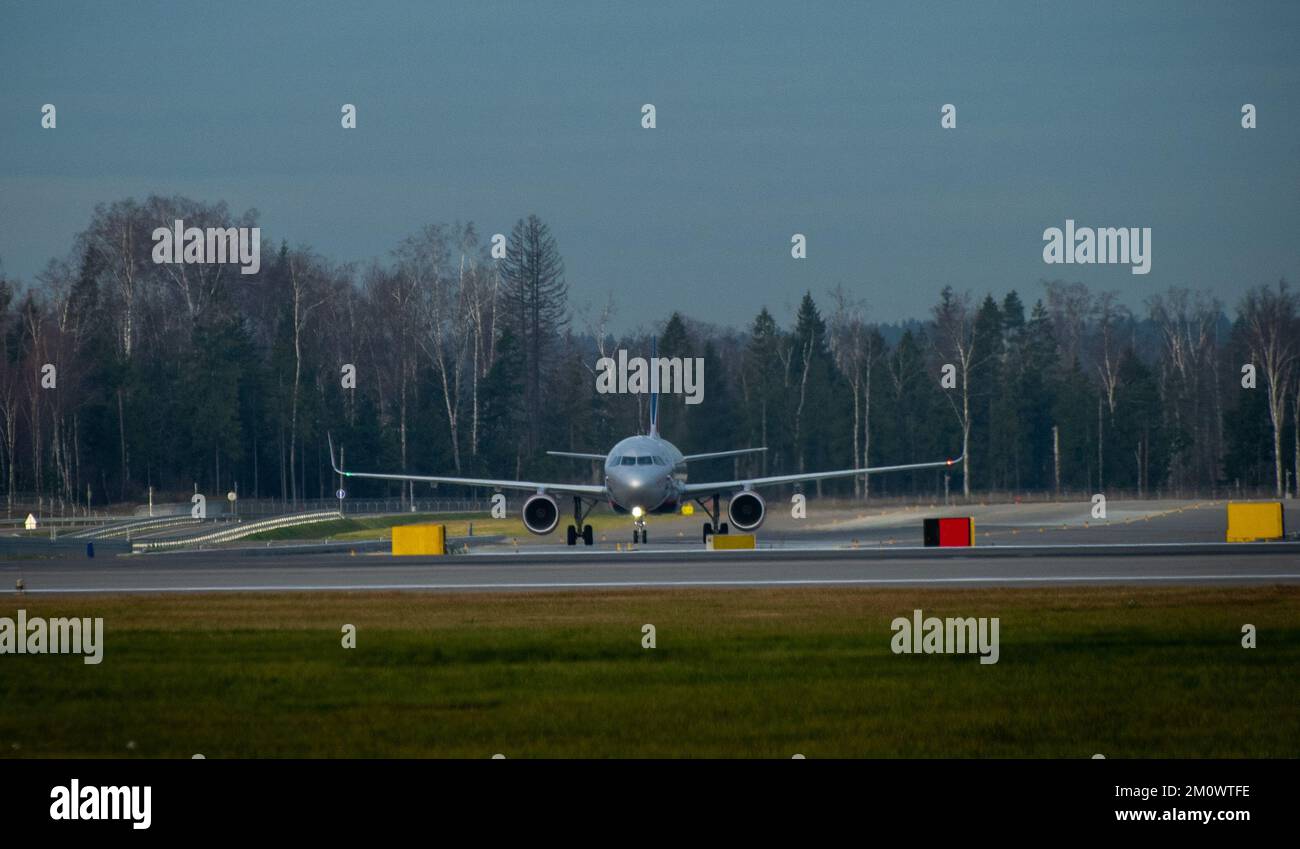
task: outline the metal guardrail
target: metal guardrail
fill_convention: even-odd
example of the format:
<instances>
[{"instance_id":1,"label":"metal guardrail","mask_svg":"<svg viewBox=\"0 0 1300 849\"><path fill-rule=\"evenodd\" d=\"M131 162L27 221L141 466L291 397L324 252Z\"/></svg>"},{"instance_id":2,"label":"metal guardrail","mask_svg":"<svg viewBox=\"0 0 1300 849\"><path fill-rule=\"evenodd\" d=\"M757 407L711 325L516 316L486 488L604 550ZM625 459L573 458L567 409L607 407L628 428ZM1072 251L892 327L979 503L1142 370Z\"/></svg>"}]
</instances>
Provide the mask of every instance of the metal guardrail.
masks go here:
<instances>
[{"instance_id":1,"label":"metal guardrail","mask_svg":"<svg viewBox=\"0 0 1300 849\"><path fill-rule=\"evenodd\" d=\"M190 537L133 544L133 551L146 551L161 550L213 543L229 542L261 532L276 529L339 519L344 517L336 510L282 516L253 522L242 522L224 529Z\"/></svg>"},{"instance_id":2,"label":"metal guardrail","mask_svg":"<svg viewBox=\"0 0 1300 849\"><path fill-rule=\"evenodd\" d=\"M195 519L187 515L181 515L110 524L77 532L69 535L74 538L83 539L107 539L119 536L128 536L136 533L160 530L168 527L195 524L200 524L201 520Z\"/></svg>"},{"instance_id":3,"label":"metal guardrail","mask_svg":"<svg viewBox=\"0 0 1300 849\"><path fill-rule=\"evenodd\" d=\"M241 519L278 516L325 510L341 511L346 514L451 513L488 512L492 506L489 500L481 498L418 498L413 501L405 501L399 498L346 498L341 502L337 498L291 500L267 498L239 499L232 508L223 498L209 501L208 512L210 518L229 517ZM114 522L188 516L191 508L189 501L158 501L153 505L154 516L146 516L148 506L142 503L127 503L97 507L90 510L76 505L21 499L9 506L0 498L0 528L22 528L27 515L33 514L42 527L56 526L65 527L108 524Z\"/></svg>"},{"instance_id":4,"label":"metal guardrail","mask_svg":"<svg viewBox=\"0 0 1300 849\"><path fill-rule=\"evenodd\" d=\"M491 509L491 501L484 499L417 499L410 501L394 498L348 498L341 500L335 499L320 499L300 500L296 503L275 499L239 499L229 511L241 518L282 515L288 512L299 513L323 510L332 510L348 515L363 515L425 513L429 514L486 512Z\"/></svg>"}]
</instances>

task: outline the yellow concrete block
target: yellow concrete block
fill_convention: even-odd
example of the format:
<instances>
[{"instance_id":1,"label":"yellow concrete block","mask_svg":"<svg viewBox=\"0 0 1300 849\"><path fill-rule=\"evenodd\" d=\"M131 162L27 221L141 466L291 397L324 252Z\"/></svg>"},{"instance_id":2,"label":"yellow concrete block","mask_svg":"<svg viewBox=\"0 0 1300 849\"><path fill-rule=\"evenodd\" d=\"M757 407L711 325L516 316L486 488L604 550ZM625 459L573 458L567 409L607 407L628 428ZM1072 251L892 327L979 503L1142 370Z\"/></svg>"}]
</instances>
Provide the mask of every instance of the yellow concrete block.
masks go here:
<instances>
[{"instance_id":1,"label":"yellow concrete block","mask_svg":"<svg viewBox=\"0 0 1300 849\"><path fill-rule=\"evenodd\" d=\"M707 550L738 550L755 548L755 534L716 534L710 536L707 545Z\"/></svg>"},{"instance_id":2,"label":"yellow concrete block","mask_svg":"<svg viewBox=\"0 0 1300 849\"><path fill-rule=\"evenodd\" d=\"M392 527L392 552L393 556L414 555L446 555L445 534L445 526L440 524L415 524Z\"/></svg>"},{"instance_id":3,"label":"yellow concrete block","mask_svg":"<svg viewBox=\"0 0 1300 849\"><path fill-rule=\"evenodd\" d=\"M1226 541L1231 542L1248 542L1261 540L1280 539L1284 534L1282 502L1229 502L1227 506L1227 524Z\"/></svg>"}]
</instances>

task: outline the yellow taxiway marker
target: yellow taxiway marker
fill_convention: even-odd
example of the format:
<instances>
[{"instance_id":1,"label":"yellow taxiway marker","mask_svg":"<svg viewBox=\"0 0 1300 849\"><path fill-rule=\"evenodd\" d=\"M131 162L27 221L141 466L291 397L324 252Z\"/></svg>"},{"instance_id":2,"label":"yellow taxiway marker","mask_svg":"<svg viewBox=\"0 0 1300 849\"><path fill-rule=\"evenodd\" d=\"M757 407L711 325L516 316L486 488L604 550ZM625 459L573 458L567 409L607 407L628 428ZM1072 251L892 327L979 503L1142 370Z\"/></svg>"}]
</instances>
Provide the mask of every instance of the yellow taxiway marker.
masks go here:
<instances>
[{"instance_id":1,"label":"yellow taxiway marker","mask_svg":"<svg viewBox=\"0 0 1300 849\"><path fill-rule=\"evenodd\" d=\"M755 548L755 536L751 534L716 534L709 537L706 546L707 550L739 550Z\"/></svg>"}]
</instances>

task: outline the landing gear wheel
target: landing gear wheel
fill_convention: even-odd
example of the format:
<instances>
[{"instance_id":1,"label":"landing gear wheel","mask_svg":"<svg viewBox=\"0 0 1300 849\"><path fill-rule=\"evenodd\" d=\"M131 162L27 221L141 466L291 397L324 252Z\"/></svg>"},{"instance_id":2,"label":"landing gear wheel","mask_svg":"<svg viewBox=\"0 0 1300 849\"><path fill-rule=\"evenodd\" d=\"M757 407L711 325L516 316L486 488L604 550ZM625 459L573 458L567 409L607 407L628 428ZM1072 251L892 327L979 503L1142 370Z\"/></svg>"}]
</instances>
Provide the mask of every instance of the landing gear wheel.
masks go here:
<instances>
[{"instance_id":1,"label":"landing gear wheel","mask_svg":"<svg viewBox=\"0 0 1300 849\"><path fill-rule=\"evenodd\" d=\"M707 543L709 538L713 533L713 526L711 522L705 522L703 526L703 542Z\"/></svg>"},{"instance_id":2,"label":"landing gear wheel","mask_svg":"<svg viewBox=\"0 0 1300 849\"><path fill-rule=\"evenodd\" d=\"M646 529L642 529L641 534L641 541L643 544L648 543L648 532Z\"/></svg>"},{"instance_id":3,"label":"landing gear wheel","mask_svg":"<svg viewBox=\"0 0 1300 849\"><path fill-rule=\"evenodd\" d=\"M639 543L640 539L640 533L638 529L634 529L633 534L633 544Z\"/></svg>"},{"instance_id":4,"label":"landing gear wheel","mask_svg":"<svg viewBox=\"0 0 1300 849\"><path fill-rule=\"evenodd\" d=\"M594 535L592 526L588 524L584 526L581 535L585 546L592 546L594 543Z\"/></svg>"},{"instance_id":5,"label":"landing gear wheel","mask_svg":"<svg viewBox=\"0 0 1300 849\"><path fill-rule=\"evenodd\" d=\"M567 546L575 546L577 537L577 532L574 525L569 525L567 528Z\"/></svg>"},{"instance_id":6,"label":"landing gear wheel","mask_svg":"<svg viewBox=\"0 0 1300 849\"><path fill-rule=\"evenodd\" d=\"M718 531L718 534L723 535L727 535L729 532L729 528L727 523L720 523Z\"/></svg>"}]
</instances>

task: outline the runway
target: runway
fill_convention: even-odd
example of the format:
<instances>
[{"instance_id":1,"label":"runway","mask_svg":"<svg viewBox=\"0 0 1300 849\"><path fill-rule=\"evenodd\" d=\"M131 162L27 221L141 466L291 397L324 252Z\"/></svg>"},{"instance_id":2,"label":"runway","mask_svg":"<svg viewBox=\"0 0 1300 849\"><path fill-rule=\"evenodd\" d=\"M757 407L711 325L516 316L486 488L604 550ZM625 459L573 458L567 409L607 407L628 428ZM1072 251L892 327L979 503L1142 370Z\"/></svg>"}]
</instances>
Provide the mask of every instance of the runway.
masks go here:
<instances>
[{"instance_id":1,"label":"runway","mask_svg":"<svg viewBox=\"0 0 1300 849\"><path fill-rule=\"evenodd\" d=\"M658 550L614 553L605 551L475 555L395 559L385 555L298 554L275 557L248 557L229 550L126 557L112 559L38 561L0 565L0 577L9 588L21 577L29 594L375 591L527 591L697 587L866 586L893 587L999 587L1069 585L1219 585L1300 584L1300 543L1209 544L1010 546L962 551L907 548L879 550L823 549L722 552Z\"/></svg>"}]
</instances>

